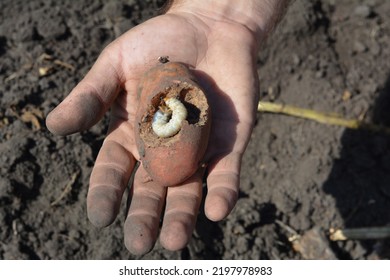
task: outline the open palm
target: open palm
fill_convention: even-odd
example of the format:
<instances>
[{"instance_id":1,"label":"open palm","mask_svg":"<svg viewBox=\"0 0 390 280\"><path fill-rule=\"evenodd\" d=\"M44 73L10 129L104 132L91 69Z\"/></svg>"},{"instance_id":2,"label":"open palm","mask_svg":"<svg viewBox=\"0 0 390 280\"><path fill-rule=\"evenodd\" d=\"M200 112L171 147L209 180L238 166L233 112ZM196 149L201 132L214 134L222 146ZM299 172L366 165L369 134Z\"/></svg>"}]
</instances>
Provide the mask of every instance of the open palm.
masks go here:
<instances>
[{"instance_id":1,"label":"open palm","mask_svg":"<svg viewBox=\"0 0 390 280\"><path fill-rule=\"evenodd\" d=\"M169 13L150 20L132 29L110 44L102 53L90 71L63 102L52 111L47 119L47 126L55 134L65 135L87 129L99 121L107 110L111 108L109 131L96 160L91 176L87 202L89 220L98 227L105 227L112 223L118 213L121 200L139 158L134 139L134 117L138 106L137 95L138 82L144 72L158 63L158 56L169 56L169 60L185 63L191 67L207 94L212 112L212 128L206 157L207 169L198 172L181 185L167 188L158 185L149 179L141 164L136 172L131 193L131 201L124 228L125 243L130 252L137 254L144 254L152 249L158 237L160 220L164 211L163 222L160 234L160 243L169 250L178 250L188 243L195 225L202 196L202 180L206 171L208 189L205 204L205 213L210 220L218 221L227 216L234 206L238 196L239 178L241 159L249 138L254 120L257 97L258 83L255 64L256 48L252 33L240 25L226 21L213 21L200 15L185 13Z\"/></svg>"}]
</instances>

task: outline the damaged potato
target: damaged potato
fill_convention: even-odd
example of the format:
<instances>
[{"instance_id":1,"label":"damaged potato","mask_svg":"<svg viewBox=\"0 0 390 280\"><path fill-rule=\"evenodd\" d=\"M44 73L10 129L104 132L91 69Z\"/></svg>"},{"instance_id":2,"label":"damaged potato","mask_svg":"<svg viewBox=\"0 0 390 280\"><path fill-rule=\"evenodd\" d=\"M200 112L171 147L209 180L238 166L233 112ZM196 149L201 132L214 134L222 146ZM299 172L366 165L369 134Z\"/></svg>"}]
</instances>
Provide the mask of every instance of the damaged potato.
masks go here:
<instances>
[{"instance_id":1,"label":"damaged potato","mask_svg":"<svg viewBox=\"0 0 390 280\"><path fill-rule=\"evenodd\" d=\"M175 62L168 62L154 67L147 72L141 80L138 93L139 107L136 115L135 132L135 138L142 165L149 174L152 180L163 186L174 186L180 184L195 173L201 165L207 147L211 124L210 109L206 95L186 65Z\"/></svg>"}]
</instances>

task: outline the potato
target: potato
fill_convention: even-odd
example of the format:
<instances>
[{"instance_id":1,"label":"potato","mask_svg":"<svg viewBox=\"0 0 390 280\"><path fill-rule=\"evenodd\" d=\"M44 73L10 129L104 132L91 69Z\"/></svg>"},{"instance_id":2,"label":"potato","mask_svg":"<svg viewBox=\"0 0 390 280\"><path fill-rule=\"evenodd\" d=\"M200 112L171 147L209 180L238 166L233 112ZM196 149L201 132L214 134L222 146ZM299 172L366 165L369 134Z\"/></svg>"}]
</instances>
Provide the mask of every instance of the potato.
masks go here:
<instances>
[{"instance_id":1,"label":"potato","mask_svg":"<svg viewBox=\"0 0 390 280\"><path fill-rule=\"evenodd\" d=\"M154 67L147 72L141 80L138 91L139 105L136 115L135 132L135 138L141 161L143 166L153 180L162 186L175 186L183 182L197 171L201 165L207 147L211 124L210 109L206 95L187 66L176 62L168 62Z\"/></svg>"}]
</instances>

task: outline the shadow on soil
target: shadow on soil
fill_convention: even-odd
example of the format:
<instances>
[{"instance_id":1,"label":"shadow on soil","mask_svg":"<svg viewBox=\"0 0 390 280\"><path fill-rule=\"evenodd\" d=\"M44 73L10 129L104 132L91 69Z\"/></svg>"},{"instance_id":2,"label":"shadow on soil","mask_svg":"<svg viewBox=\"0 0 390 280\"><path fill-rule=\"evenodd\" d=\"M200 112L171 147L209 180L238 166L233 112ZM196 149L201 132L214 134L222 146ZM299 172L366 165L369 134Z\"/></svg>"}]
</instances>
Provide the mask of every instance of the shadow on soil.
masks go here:
<instances>
[{"instance_id":1,"label":"shadow on soil","mask_svg":"<svg viewBox=\"0 0 390 280\"><path fill-rule=\"evenodd\" d=\"M383 132L373 132L365 130L346 130L343 135L341 140L342 144L342 150L339 158L334 161L332 170L328 178L323 187L325 192L332 195L336 201L338 210L344 219L344 223L343 227L347 228L384 226L390 224L390 135ZM372 110L372 121L377 124L390 126L390 74L384 88L379 95ZM366 251L362 256L365 258L372 254L384 258L390 258L389 246L389 242L385 240L365 240L360 242ZM334 249L340 259L352 259L351 255L344 249L346 242L334 243ZM359 250L355 244L355 250Z\"/></svg>"}]
</instances>

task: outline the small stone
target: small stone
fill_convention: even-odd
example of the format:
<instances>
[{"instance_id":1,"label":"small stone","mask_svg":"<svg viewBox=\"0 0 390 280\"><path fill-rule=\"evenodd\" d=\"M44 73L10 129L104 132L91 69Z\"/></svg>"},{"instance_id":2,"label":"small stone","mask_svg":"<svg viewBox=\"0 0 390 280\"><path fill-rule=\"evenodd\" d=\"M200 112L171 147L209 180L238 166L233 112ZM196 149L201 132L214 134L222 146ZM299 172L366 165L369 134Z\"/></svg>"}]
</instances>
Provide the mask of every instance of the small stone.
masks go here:
<instances>
[{"instance_id":1,"label":"small stone","mask_svg":"<svg viewBox=\"0 0 390 280\"><path fill-rule=\"evenodd\" d=\"M116 19L125 15L126 11L126 10L123 4L118 1L109 1L104 4L103 11L104 14L111 19Z\"/></svg>"},{"instance_id":2,"label":"small stone","mask_svg":"<svg viewBox=\"0 0 390 280\"><path fill-rule=\"evenodd\" d=\"M332 249L324 233L317 228L313 228L304 233L301 237L293 242L293 246L294 250L300 253L304 259L311 260L333 260L338 259L332 250Z\"/></svg>"},{"instance_id":3,"label":"small stone","mask_svg":"<svg viewBox=\"0 0 390 280\"><path fill-rule=\"evenodd\" d=\"M293 54L292 59L292 63L293 61L294 66L299 66L301 62L301 61L300 57L296 54Z\"/></svg>"},{"instance_id":4,"label":"small stone","mask_svg":"<svg viewBox=\"0 0 390 280\"><path fill-rule=\"evenodd\" d=\"M10 180L6 178L2 177L1 179L0 177L0 199L7 197L12 195L13 188Z\"/></svg>"},{"instance_id":5,"label":"small stone","mask_svg":"<svg viewBox=\"0 0 390 280\"><path fill-rule=\"evenodd\" d=\"M291 73L295 72L294 71L293 67L290 65L286 65L285 70L286 68L286 72Z\"/></svg>"},{"instance_id":6,"label":"small stone","mask_svg":"<svg viewBox=\"0 0 390 280\"><path fill-rule=\"evenodd\" d=\"M377 42L373 41L372 40L370 47L370 52L375 56L380 54L381 48L379 44Z\"/></svg>"},{"instance_id":7,"label":"small stone","mask_svg":"<svg viewBox=\"0 0 390 280\"><path fill-rule=\"evenodd\" d=\"M372 11L371 7L370 7L366 5L359 5L361 6L357 6L354 11L354 14L360 17L367 18L371 16L373 12Z\"/></svg>"},{"instance_id":8,"label":"small stone","mask_svg":"<svg viewBox=\"0 0 390 280\"><path fill-rule=\"evenodd\" d=\"M357 53L362 53L366 51L367 51L367 46L365 46L362 42L358 41L355 41L353 46L353 50Z\"/></svg>"},{"instance_id":9,"label":"small stone","mask_svg":"<svg viewBox=\"0 0 390 280\"><path fill-rule=\"evenodd\" d=\"M36 29L39 35L46 39L57 39L62 37L66 35L67 31L67 27L63 18L58 14L56 15L42 15L42 20L38 21Z\"/></svg>"},{"instance_id":10,"label":"small stone","mask_svg":"<svg viewBox=\"0 0 390 280\"><path fill-rule=\"evenodd\" d=\"M238 225L234 225L232 229L232 233L237 235L242 234L246 233L245 232L245 228L241 225L237 224Z\"/></svg>"},{"instance_id":11,"label":"small stone","mask_svg":"<svg viewBox=\"0 0 390 280\"><path fill-rule=\"evenodd\" d=\"M241 254L242 254L248 251L249 247L249 243L247 237L245 236L239 236L237 239L237 244L236 242L237 248L237 252Z\"/></svg>"},{"instance_id":12,"label":"small stone","mask_svg":"<svg viewBox=\"0 0 390 280\"><path fill-rule=\"evenodd\" d=\"M318 79L323 78L325 75L325 71L321 70L319 70L315 73L315 77Z\"/></svg>"}]
</instances>

